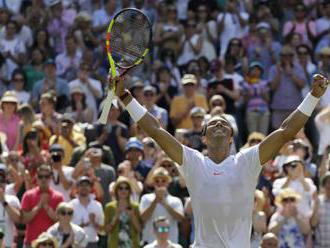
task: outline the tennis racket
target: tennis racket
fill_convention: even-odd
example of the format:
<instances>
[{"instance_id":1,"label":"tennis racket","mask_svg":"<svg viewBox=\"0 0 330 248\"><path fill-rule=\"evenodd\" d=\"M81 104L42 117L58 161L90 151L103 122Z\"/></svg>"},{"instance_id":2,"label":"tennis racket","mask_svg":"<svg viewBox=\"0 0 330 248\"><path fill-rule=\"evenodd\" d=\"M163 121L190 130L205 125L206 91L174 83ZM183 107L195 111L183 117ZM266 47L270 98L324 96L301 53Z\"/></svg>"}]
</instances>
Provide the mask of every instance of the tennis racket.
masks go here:
<instances>
[{"instance_id":1,"label":"tennis racket","mask_svg":"<svg viewBox=\"0 0 330 248\"><path fill-rule=\"evenodd\" d=\"M142 63L143 60L148 53L152 42L152 26L147 16L140 10L133 8L126 8L116 14L111 21L108 27L106 35L106 46L107 54L110 66L109 75L112 79L117 76L123 76L130 69ZM103 124L107 123L108 116L115 94L115 84L108 90L107 96L103 102L103 107L99 122Z\"/></svg>"}]
</instances>

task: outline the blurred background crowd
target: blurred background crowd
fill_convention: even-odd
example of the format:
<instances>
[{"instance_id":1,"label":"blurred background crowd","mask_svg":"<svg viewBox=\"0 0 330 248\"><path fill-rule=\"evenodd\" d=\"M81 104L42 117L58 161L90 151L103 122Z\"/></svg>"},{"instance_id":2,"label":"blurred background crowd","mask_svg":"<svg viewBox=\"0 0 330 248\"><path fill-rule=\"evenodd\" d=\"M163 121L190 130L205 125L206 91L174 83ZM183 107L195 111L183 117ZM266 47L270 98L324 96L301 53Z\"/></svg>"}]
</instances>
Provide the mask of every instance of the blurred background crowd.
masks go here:
<instances>
[{"instance_id":1,"label":"blurred background crowd","mask_svg":"<svg viewBox=\"0 0 330 248\"><path fill-rule=\"evenodd\" d=\"M135 7L143 11L153 24L153 47L143 64L133 69L125 79L128 87L137 100L159 119L160 123L182 143L206 154L201 135L204 121L215 115L223 114L230 120L235 134L232 153L257 144L283 121L300 103L310 89L311 78L315 72L330 77L330 0L182 0L172 1L150 0L0 0L0 154L0 243L5 247L109 247L113 248L160 247L189 247L194 238L194 220L188 190L173 161L132 121L120 102L114 101L106 125L99 125L97 121L107 89L108 62L105 50L105 31L112 17L122 8ZM263 168L255 193L255 207L252 215L251 248L262 247L301 248L307 247L330 248L330 174L329 169L330 137L330 89L328 89L306 127L291 141L282 148L279 154Z\"/></svg>"}]
</instances>

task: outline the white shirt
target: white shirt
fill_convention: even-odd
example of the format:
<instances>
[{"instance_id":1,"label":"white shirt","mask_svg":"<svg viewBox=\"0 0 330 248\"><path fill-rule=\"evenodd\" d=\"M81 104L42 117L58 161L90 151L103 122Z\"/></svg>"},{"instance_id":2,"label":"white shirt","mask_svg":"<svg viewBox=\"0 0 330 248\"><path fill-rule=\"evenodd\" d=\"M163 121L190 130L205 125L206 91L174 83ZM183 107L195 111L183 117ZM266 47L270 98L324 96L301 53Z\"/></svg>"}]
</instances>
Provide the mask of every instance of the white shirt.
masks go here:
<instances>
[{"instance_id":1,"label":"white shirt","mask_svg":"<svg viewBox=\"0 0 330 248\"><path fill-rule=\"evenodd\" d=\"M89 203L86 207L81 204L78 198L71 200L70 203L73 207L74 211L72 222L75 224L79 225L82 223L87 224L85 223L89 223L89 216L92 212L95 216L95 220L99 225L103 225L104 223L104 215L102 206L98 201L94 200L91 198ZM88 243L89 242L97 242L98 240L98 233L94 226L91 225L91 224L83 228L87 236Z\"/></svg>"},{"instance_id":2,"label":"white shirt","mask_svg":"<svg viewBox=\"0 0 330 248\"><path fill-rule=\"evenodd\" d=\"M155 241L150 244L149 244L143 247L146 248L159 248L157 240L155 240ZM165 248L182 248L182 246L178 244L172 243L171 241L167 241L169 242L169 245Z\"/></svg>"},{"instance_id":3,"label":"white shirt","mask_svg":"<svg viewBox=\"0 0 330 248\"><path fill-rule=\"evenodd\" d=\"M172 217L168 211L167 211L163 205L157 203L157 204L151 216L145 223L142 236L142 240L150 243L156 239L154 232L153 225L153 220L159 216L163 216L169 219L170 226L169 239L173 242L177 243L179 234L178 229L178 221ZM168 194L165 200L170 206L178 212L184 214L183 205L180 199L176 197L172 196ZM151 205L155 198L155 193L150 193L142 196L141 201L139 207L140 212L142 212Z\"/></svg>"},{"instance_id":4,"label":"white shirt","mask_svg":"<svg viewBox=\"0 0 330 248\"><path fill-rule=\"evenodd\" d=\"M262 168L260 164L259 155L259 146L255 146L242 150L235 155L231 155L219 164L214 163L211 159L196 150L183 146L183 163L178 169L185 179L186 184L191 198L194 220L195 230L195 241L192 248L241 248L243 243L245 248L250 248L250 238L252 223L252 214L254 202L254 194L259 174Z\"/></svg>"},{"instance_id":5,"label":"white shirt","mask_svg":"<svg viewBox=\"0 0 330 248\"><path fill-rule=\"evenodd\" d=\"M19 104L24 104L24 103L28 104L30 100L31 95L30 92L24 91L26 90L20 91L16 91L15 89L15 91Z\"/></svg>"},{"instance_id":6,"label":"white shirt","mask_svg":"<svg viewBox=\"0 0 330 248\"><path fill-rule=\"evenodd\" d=\"M13 243L14 239L14 237L16 234L16 228L14 223L10 217L9 216L6 210L4 209L2 204L0 204L0 227L4 232L4 238L5 246L7 247L11 247ZM6 193L5 198L6 202L8 202L8 206L9 205L15 208L20 209L20 203L17 197L13 195L7 195Z\"/></svg>"},{"instance_id":7,"label":"white shirt","mask_svg":"<svg viewBox=\"0 0 330 248\"><path fill-rule=\"evenodd\" d=\"M97 99L89 88L87 84L88 83L82 83L79 79L75 79L69 83L69 85L70 91L73 87L78 86L80 86L84 92L84 93L86 97L86 105L90 107L93 111L94 115L94 120L98 119L97 118L98 113L97 104ZM102 86L100 81L90 78L88 80L92 87L96 89L102 97Z\"/></svg>"},{"instance_id":8,"label":"white shirt","mask_svg":"<svg viewBox=\"0 0 330 248\"><path fill-rule=\"evenodd\" d=\"M194 59L198 59L199 55L194 52L191 46L191 45L196 46L200 38L201 37L197 34L194 34L190 39L191 44L187 42L189 41L184 41L184 43L182 51L177 60L177 64L180 65L184 65L188 63L190 61ZM186 39L185 35L183 35L182 40L184 40Z\"/></svg>"},{"instance_id":9,"label":"white shirt","mask_svg":"<svg viewBox=\"0 0 330 248\"><path fill-rule=\"evenodd\" d=\"M67 202L71 200L70 194L71 190L71 188L70 187L67 191L64 187L59 181L59 174L57 170L53 169L53 177L51 181L50 182L50 187L55 190L62 193L64 197L64 201ZM62 166L63 173L66 179L67 180L73 182L72 174L74 170L74 168L66 166ZM56 185L55 181L59 182Z\"/></svg>"},{"instance_id":10,"label":"white shirt","mask_svg":"<svg viewBox=\"0 0 330 248\"><path fill-rule=\"evenodd\" d=\"M305 180L311 189L309 191L305 191L303 186L301 182L298 179L293 181L291 180L288 186L288 187L293 189L298 193L300 194L301 198L299 201L297 206L300 213L303 213L306 217L310 217L312 213L312 207L311 203L313 200L313 194L316 190L316 187L313 182L310 178L305 178ZM287 177L282 177L284 178L279 178L275 180L273 184L273 188L272 192L274 196L278 195L282 187L285 183L287 179Z\"/></svg>"},{"instance_id":11,"label":"white shirt","mask_svg":"<svg viewBox=\"0 0 330 248\"><path fill-rule=\"evenodd\" d=\"M317 115L314 120L317 128L320 135L318 151L318 155L322 155L326 150L327 146L329 146L330 144L330 125L327 121L325 122L320 119L320 115ZM323 98L322 96L321 100Z\"/></svg>"}]
</instances>

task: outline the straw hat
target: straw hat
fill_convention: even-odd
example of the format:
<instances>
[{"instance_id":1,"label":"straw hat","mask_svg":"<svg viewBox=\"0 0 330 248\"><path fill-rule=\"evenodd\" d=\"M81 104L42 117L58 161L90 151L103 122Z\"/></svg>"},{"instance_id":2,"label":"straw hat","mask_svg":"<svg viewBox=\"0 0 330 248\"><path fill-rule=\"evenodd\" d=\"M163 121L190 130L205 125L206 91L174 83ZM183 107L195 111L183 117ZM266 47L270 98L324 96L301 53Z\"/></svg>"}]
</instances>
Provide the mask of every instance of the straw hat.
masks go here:
<instances>
[{"instance_id":1,"label":"straw hat","mask_svg":"<svg viewBox=\"0 0 330 248\"><path fill-rule=\"evenodd\" d=\"M167 179L168 182L171 182L172 179L169 173L166 169L162 167L159 167L155 169L152 173L151 178L151 180L153 183L155 179L158 178L163 178Z\"/></svg>"},{"instance_id":2,"label":"straw hat","mask_svg":"<svg viewBox=\"0 0 330 248\"><path fill-rule=\"evenodd\" d=\"M290 198L295 198L296 200L300 200L301 198L300 194L295 191L294 189L290 188L283 188L276 197L275 200L275 202L277 206L281 206L282 204L283 199Z\"/></svg>"},{"instance_id":3,"label":"straw hat","mask_svg":"<svg viewBox=\"0 0 330 248\"><path fill-rule=\"evenodd\" d=\"M51 235L45 232L44 232L42 233L41 233L37 239L32 242L32 248L37 248L38 246L39 245L47 241L52 241L54 245L54 248L58 248L58 243L56 239Z\"/></svg>"},{"instance_id":4,"label":"straw hat","mask_svg":"<svg viewBox=\"0 0 330 248\"><path fill-rule=\"evenodd\" d=\"M3 95L1 99L1 103L7 102L12 103L16 103L17 105L18 101L17 96L15 92L13 91L6 91Z\"/></svg>"},{"instance_id":5,"label":"straw hat","mask_svg":"<svg viewBox=\"0 0 330 248\"><path fill-rule=\"evenodd\" d=\"M119 176L115 183L113 187L113 191L116 193L117 192L117 188L122 184L124 183L128 185L129 185L131 193L132 191L132 184L130 180L126 177L122 176Z\"/></svg>"},{"instance_id":6,"label":"straw hat","mask_svg":"<svg viewBox=\"0 0 330 248\"><path fill-rule=\"evenodd\" d=\"M261 140L261 141L265 139L266 136L263 134L259 132L253 132L249 134L247 141L243 147L241 148L246 148L250 147L249 143L253 140Z\"/></svg>"}]
</instances>

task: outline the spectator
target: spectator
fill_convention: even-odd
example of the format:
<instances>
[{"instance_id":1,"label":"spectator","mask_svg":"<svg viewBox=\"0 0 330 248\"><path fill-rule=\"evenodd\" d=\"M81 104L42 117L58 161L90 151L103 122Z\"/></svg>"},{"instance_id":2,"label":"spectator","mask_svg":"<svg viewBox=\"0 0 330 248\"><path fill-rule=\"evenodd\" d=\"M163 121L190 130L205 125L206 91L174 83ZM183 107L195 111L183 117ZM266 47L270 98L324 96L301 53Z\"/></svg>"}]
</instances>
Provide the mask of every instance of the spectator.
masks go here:
<instances>
[{"instance_id":1,"label":"spectator","mask_svg":"<svg viewBox=\"0 0 330 248\"><path fill-rule=\"evenodd\" d=\"M202 150L206 147L202 140L202 134L204 119L206 112L203 108L199 107L195 107L191 109L190 114L191 119L193 124L193 128L189 130L189 131L186 135L187 141L188 139L189 144L188 146L199 151L204 151Z\"/></svg>"},{"instance_id":2,"label":"spectator","mask_svg":"<svg viewBox=\"0 0 330 248\"><path fill-rule=\"evenodd\" d=\"M0 167L0 200L1 204L0 206L0 210L3 214L0 218L0 228L3 232L4 238L4 247L7 248L11 247L14 242L15 235L17 234L15 224L18 224L20 220L20 203L18 199L15 195L10 195L6 193L7 172L5 167Z\"/></svg>"},{"instance_id":3,"label":"spectator","mask_svg":"<svg viewBox=\"0 0 330 248\"><path fill-rule=\"evenodd\" d=\"M271 218L269 225L269 231L275 234L279 237L279 247L281 248L294 246L303 248L305 247L304 236L310 232L310 227L308 219L306 217L302 216L302 212L298 211L297 203L300 199L300 195L290 188L286 188L281 190L276 199L276 201L278 208Z\"/></svg>"},{"instance_id":4,"label":"spectator","mask_svg":"<svg viewBox=\"0 0 330 248\"><path fill-rule=\"evenodd\" d=\"M37 239L32 242L32 248L46 248L44 247L58 248L58 243L55 238L51 235L45 232L41 234L40 234Z\"/></svg>"},{"instance_id":5,"label":"spectator","mask_svg":"<svg viewBox=\"0 0 330 248\"><path fill-rule=\"evenodd\" d=\"M176 96L171 103L170 112L170 117L173 123L176 128L185 128L187 129L192 128L192 122L190 118L189 113L194 106L205 108L203 109L208 110L207 102L205 96L201 95L196 92L197 86L197 81L196 77L192 74L185 74L181 80L183 87L183 95Z\"/></svg>"},{"instance_id":6,"label":"spectator","mask_svg":"<svg viewBox=\"0 0 330 248\"><path fill-rule=\"evenodd\" d=\"M245 81L241 82L242 93L245 99L245 103L247 104L246 113L246 120L248 131L249 133L254 132L262 132L265 136L268 132L270 115L269 106L270 97L269 96L269 91L268 82L262 79L263 70L263 66L258 62L252 62L249 66L249 71L246 77Z\"/></svg>"},{"instance_id":7,"label":"spectator","mask_svg":"<svg viewBox=\"0 0 330 248\"><path fill-rule=\"evenodd\" d=\"M329 203L330 195L330 173L329 171L322 177L321 184L322 188L324 189L324 193L319 195L315 194L315 202L311 219L311 225L315 230L315 242L314 244L316 248L321 248L330 246L330 231L328 228L330 221L330 207Z\"/></svg>"},{"instance_id":8,"label":"spectator","mask_svg":"<svg viewBox=\"0 0 330 248\"><path fill-rule=\"evenodd\" d=\"M279 63L271 67L269 75L270 87L273 92L273 96L271 104L271 108L273 109L272 118L272 128L278 128L282 122L297 106L301 102L302 98L301 89L303 89L305 85L305 80L304 74L302 68L295 63L293 59L294 53L290 47L284 46L280 53L281 58Z\"/></svg>"},{"instance_id":9,"label":"spectator","mask_svg":"<svg viewBox=\"0 0 330 248\"><path fill-rule=\"evenodd\" d=\"M140 247L139 238L142 226L140 215L138 207L138 203L130 200L130 196L132 193L132 187L129 179L124 177L119 177L116 182L114 186L114 193L115 197L113 201L107 204L105 208L105 220L104 224L106 232L110 234L108 240L108 247L129 247L136 248Z\"/></svg>"},{"instance_id":10,"label":"spectator","mask_svg":"<svg viewBox=\"0 0 330 248\"><path fill-rule=\"evenodd\" d=\"M319 58L318 69L319 73L320 73L327 76L328 78L330 75L330 41L329 44L327 47L322 48L322 49L319 54ZM322 108L327 107L330 103L329 96L330 98L330 90L327 89L326 93L325 91L325 99L323 99L320 103L320 107Z\"/></svg>"},{"instance_id":11,"label":"spectator","mask_svg":"<svg viewBox=\"0 0 330 248\"><path fill-rule=\"evenodd\" d=\"M76 209L66 202L62 202L57 206L56 210L56 214L58 221L53 225L48 228L47 233L54 237L60 246L61 247L79 247L83 248L87 247L87 236L84 230L80 227L72 222L72 218L74 211L78 211Z\"/></svg>"},{"instance_id":12,"label":"spectator","mask_svg":"<svg viewBox=\"0 0 330 248\"><path fill-rule=\"evenodd\" d=\"M105 4L104 8L99 8L98 10L94 11L92 18L93 22L93 31L98 34L103 33L101 32L105 31L108 26L109 22L109 20L113 18L114 15L117 8L117 2L115 1L109 1Z\"/></svg>"},{"instance_id":13,"label":"spectator","mask_svg":"<svg viewBox=\"0 0 330 248\"><path fill-rule=\"evenodd\" d=\"M67 106L66 105L68 101L69 95L69 90L68 85L66 81L56 76L56 65L53 59L47 59L44 63L44 69L45 77L34 85L32 92L32 103L35 105L41 98L42 94L46 93L52 90L56 92L56 96L61 106L57 106L57 109L62 109Z\"/></svg>"},{"instance_id":14,"label":"spectator","mask_svg":"<svg viewBox=\"0 0 330 248\"><path fill-rule=\"evenodd\" d=\"M330 36L329 37L330 31L329 25L330 23L330 1L326 0L324 2L323 0L321 7L324 11L323 11L321 16L316 21L316 31L317 35L316 39L318 42L316 48L316 52L320 51L323 47L329 46Z\"/></svg>"},{"instance_id":15,"label":"spectator","mask_svg":"<svg viewBox=\"0 0 330 248\"><path fill-rule=\"evenodd\" d=\"M34 48L31 53L31 59L30 63L24 66L23 69L25 73L26 77L26 82L25 89L29 92L31 92L36 82L41 80L44 76L43 65L45 56L39 48Z\"/></svg>"},{"instance_id":16,"label":"spectator","mask_svg":"<svg viewBox=\"0 0 330 248\"><path fill-rule=\"evenodd\" d=\"M266 203L265 197L262 191L256 189L255 193L254 202L255 202L253 211L252 216L252 224L251 243L251 247L254 248L258 248L261 243L263 235L266 232L267 228L267 223L265 212L263 211Z\"/></svg>"},{"instance_id":17,"label":"spectator","mask_svg":"<svg viewBox=\"0 0 330 248\"><path fill-rule=\"evenodd\" d=\"M43 58L46 59L53 58L55 52L53 47L51 44L51 39L50 39L48 31L45 29L38 29L36 32L35 39L33 47L35 49L39 49L43 55ZM40 79L42 79L41 77Z\"/></svg>"},{"instance_id":18,"label":"spectator","mask_svg":"<svg viewBox=\"0 0 330 248\"><path fill-rule=\"evenodd\" d=\"M56 56L55 63L56 61L56 66L57 70L56 73L58 76L63 78L70 82L72 80L76 78L82 54L81 53L77 46L77 40L75 36L70 36L70 35L65 38L65 51Z\"/></svg>"},{"instance_id":19,"label":"spectator","mask_svg":"<svg viewBox=\"0 0 330 248\"><path fill-rule=\"evenodd\" d=\"M19 104L28 103L30 100L30 93L25 90L26 83L26 76L23 70L17 68L17 69L14 70L12 74L12 83L13 91L15 92Z\"/></svg>"},{"instance_id":20,"label":"spectator","mask_svg":"<svg viewBox=\"0 0 330 248\"><path fill-rule=\"evenodd\" d=\"M143 247L146 248L150 248L165 247L178 248L182 248L182 246L178 244L172 243L169 239L170 225L170 221L166 217L160 216L153 221L153 230L155 234L156 238L156 240L151 243Z\"/></svg>"},{"instance_id":21,"label":"spectator","mask_svg":"<svg viewBox=\"0 0 330 248\"><path fill-rule=\"evenodd\" d=\"M327 153L327 148L329 147L330 143L330 106L325 108L324 108L316 115L315 120L315 124L319 133L320 138L319 141L318 152L316 153L320 156L322 156L326 151Z\"/></svg>"},{"instance_id":22,"label":"spectator","mask_svg":"<svg viewBox=\"0 0 330 248\"><path fill-rule=\"evenodd\" d=\"M81 227L86 235L86 240L88 243L86 247L89 248L97 248L99 239L98 234L101 230L104 220L102 205L91 197L92 181L88 177L84 176L77 179L78 196L70 202L71 206L75 210L73 216L72 222Z\"/></svg>"},{"instance_id":23,"label":"spectator","mask_svg":"<svg viewBox=\"0 0 330 248\"><path fill-rule=\"evenodd\" d=\"M304 163L299 156L295 155L289 155L283 165L283 170L286 177L276 179L273 184L273 195L276 196L280 193L281 189L287 188L291 188L297 192L300 196L300 200L298 204L297 202L298 209L302 214L309 218L312 213L312 208L311 204L313 197L313 195L316 191L316 187L313 182L310 178L305 178L304 173L305 168L304 167Z\"/></svg>"},{"instance_id":24,"label":"spectator","mask_svg":"<svg viewBox=\"0 0 330 248\"><path fill-rule=\"evenodd\" d=\"M38 186L29 190L24 193L23 198L21 204L21 219L22 223L26 224L26 233L24 243L25 246L31 246L31 242L37 238L39 234L47 230L56 220L56 215L55 211L57 207L64 199L63 195L61 193L54 190L49 187L51 176L51 169L49 165L40 165L37 170L37 180Z\"/></svg>"},{"instance_id":25,"label":"spectator","mask_svg":"<svg viewBox=\"0 0 330 248\"><path fill-rule=\"evenodd\" d=\"M92 123L93 121L94 116L92 108L86 104L86 97L85 93L82 88L83 87L77 86L70 88L71 100L70 105L66 110L67 113L69 113L76 123Z\"/></svg>"},{"instance_id":26,"label":"spectator","mask_svg":"<svg viewBox=\"0 0 330 248\"><path fill-rule=\"evenodd\" d=\"M171 181L171 178L167 170L163 168L158 168L153 171L152 178L153 185L155 188L155 192L143 195L139 206L141 214L142 219L145 224L144 226L142 238L144 242L151 243L155 239L155 235L152 231L152 223L154 219L160 216L164 216L168 218L170 223L170 229L169 238L172 242L177 243L178 241L178 223L184 220L184 216L183 207L182 203L180 199L169 194L167 189Z\"/></svg>"},{"instance_id":27,"label":"spectator","mask_svg":"<svg viewBox=\"0 0 330 248\"><path fill-rule=\"evenodd\" d=\"M272 233L266 233L262 238L262 239L261 243L260 248L278 248L279 246L279 241L276 235Z\"/></svg>"},{"instance_id":28,"label":"spectator","mask_svg":"<svg viewBox=\"0 0 330 248\"><path fill-rule=\"evenodd\" d=\"M102 91L102 87L100 82L90 77L90 67L86 64L83 61L80 65L78 73L78 78L70 82L69 85L70 89L74 88L72 87L80 86L83 90L85 94L86 98L86 103L92 110L94 114L93 117L93 121L95 121L97 117L98 110L97 108L97 104L98 100L102 97L103 92Z\"/></svg>"},{"instance_id":29,"label":"spectator","mask_svg":"<svg viewBox=\"0 0 330 248\"><path fill-rule=\"evenodd\" d=\"M235 65L234 67L235 71L241 74L245 74L247 70L248 64L248 62L244 47L243 48L242 40L237 38L232 38L229 42L226 53L225 54L225 60L232 58L234 61Z\"/></svg>"},{"instance_id":30,"label":"spectator","mask_svg":"<svg viewBox=\"0 0 330 248\"><path fill-rule=\"evenodd\" d=\"M4 133L6 136L6 140L7 140L6 144L9 150L17 150L19 143L20 136L19 135L19 123L20 119L16 113L17 109L18 101L16 94L12 91L6 91L2 97L1 99L1 103L0 122L0 131Z\"/></svg>"},{"instance_id":31,"label":"spectator","mask_svg":"<svg viewBox=\"0 0 330 248\"><path fill-rule=\"evenodd\" d=\"M53 144L49 149L50 157L50 163L52 170L52 178L50 182L50 187L55 190L62 193L64 198L66 202L70 200L70 195L73 182L72 174L74 169L72 167L64 166L67 164L63 164L65 151L63 147L61 145L57 144Z\"/></svg>"}]
</instances>

